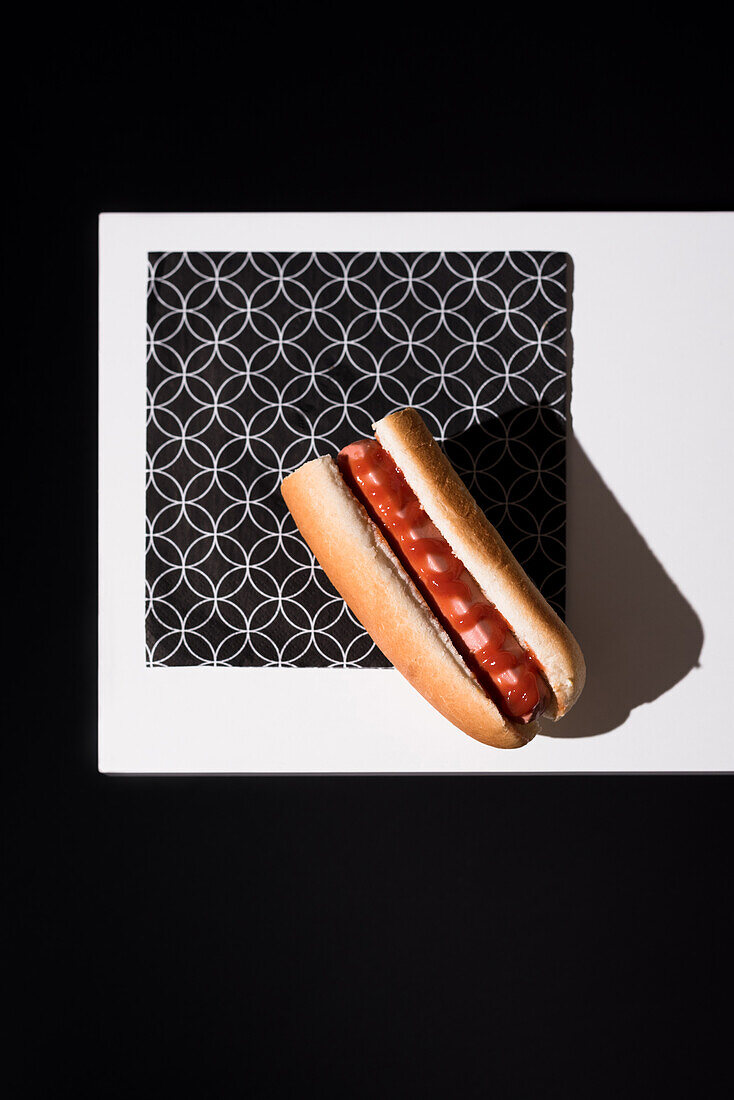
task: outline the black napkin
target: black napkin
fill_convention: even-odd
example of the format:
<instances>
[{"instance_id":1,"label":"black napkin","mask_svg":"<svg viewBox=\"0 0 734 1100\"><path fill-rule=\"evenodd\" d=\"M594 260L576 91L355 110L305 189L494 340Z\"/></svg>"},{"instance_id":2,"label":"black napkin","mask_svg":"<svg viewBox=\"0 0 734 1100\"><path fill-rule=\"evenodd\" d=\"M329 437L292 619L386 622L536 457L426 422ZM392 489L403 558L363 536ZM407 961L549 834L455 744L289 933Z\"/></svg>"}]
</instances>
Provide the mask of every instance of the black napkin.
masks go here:
<instances>
[{"instance_id":1,"label":"black napkin","mask_svg":"<svg viewBox=\"0 0 734 1100\"><path fill-rule=\"evenodd\" d=\"M565 464L567 360L567 257L562 253L170 253L149 255L146 600L147 663L153 665L258 665L384 667L387 663L331 586L300 537L279 493L281 478L303 462L371 434L371 423L399 406L416 406L487 514L551 604L563 615L565 588Z\"/></svg>"}]
</instances>

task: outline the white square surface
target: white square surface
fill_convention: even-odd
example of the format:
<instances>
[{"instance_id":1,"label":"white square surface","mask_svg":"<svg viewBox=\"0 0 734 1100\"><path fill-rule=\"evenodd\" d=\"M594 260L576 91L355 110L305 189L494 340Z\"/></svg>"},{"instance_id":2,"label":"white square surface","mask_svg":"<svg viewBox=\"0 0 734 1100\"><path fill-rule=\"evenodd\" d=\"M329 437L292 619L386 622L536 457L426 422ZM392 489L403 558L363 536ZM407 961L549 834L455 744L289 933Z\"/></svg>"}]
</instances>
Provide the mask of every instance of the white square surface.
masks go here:
<instances>
[{"instance_id":1,"label":"white square surface","mask_svg":"<svg viewBox=\"0 0 734 1100\"><path fill-rule=\"evenodd\" d=\"M99 769L109 773L550 772L729 771L734 763L734 738L728 698L734 672L729 623L734 611L732 569L731 319L734 314L734 214L467 214L230 214L216 215L102 214L100 221ZM521 750L505 752L477 744L446 722L392 669L148 668L144 664L146 292L148 252L177 251L415 251L550 250L570 253L574 264L572 405L573 437L569 445L567 618L588 658L588 686L572 715Z\"/></svg>"}]
</instances>

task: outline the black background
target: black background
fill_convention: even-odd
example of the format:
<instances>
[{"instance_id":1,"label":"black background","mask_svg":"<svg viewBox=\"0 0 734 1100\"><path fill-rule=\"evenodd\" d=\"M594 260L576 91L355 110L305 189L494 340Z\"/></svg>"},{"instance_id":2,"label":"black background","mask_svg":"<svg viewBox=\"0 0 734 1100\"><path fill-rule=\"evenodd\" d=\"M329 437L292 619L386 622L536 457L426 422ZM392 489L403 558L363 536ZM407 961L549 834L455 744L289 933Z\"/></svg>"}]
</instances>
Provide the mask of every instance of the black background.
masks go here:
<instances>
[{"instance_id":1,"label":"black background","mask_svg":"<svg viewBox=\"0 0 734 1100\"><path fill-rule=\"evenodd\" d=\"M653 1090L671 1070L685 1091L707 1091L724 1035L716 993L728 992L731 916L729 777L108 778L96 774L96 221L99 211L206 210L718 209L732 206L728 39L716 25L667 23L650 34L613 11L594 29L557 12L552 29L522 15L516 26L492 14L486 29L456 8L432 24L426 8L405 30L375 9L361 10L357 27L276 10L268 22L248 8L235 23L215 9L193 22L180 11L105 16L109 24L81 24L74 13L34 20L6 37L7 64L20 63L4 94L5 175L16 193L5 211L5 336L6 417L21 439L5 462L10 567L5 576L6 669L22 705L4 724L7 948L21 979L5 986L13 1023L11 1050L23 1076L12 1095L171 1095L187 1084L207 1095L281 1096L340 1087L342 1095L546 1096Z\"/></svg>"}]
</instances>

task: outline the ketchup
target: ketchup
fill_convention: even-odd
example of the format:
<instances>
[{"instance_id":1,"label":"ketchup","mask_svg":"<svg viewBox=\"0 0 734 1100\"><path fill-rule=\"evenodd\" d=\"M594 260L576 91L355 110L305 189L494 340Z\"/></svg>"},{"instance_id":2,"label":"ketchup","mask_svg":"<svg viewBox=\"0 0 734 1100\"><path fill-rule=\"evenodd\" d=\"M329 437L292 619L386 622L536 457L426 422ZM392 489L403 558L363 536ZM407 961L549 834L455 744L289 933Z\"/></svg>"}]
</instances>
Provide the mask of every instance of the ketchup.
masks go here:
<instances>
[{"instance_id":1,"label":"ketchup","mask_svg":"<svg viewBox=\"0 0 734 1100\"><path fill-rule=\"evenodd\" d=\"M385 535L464 658L475 673L480 683L507 718L526 724L543 712L549 701L549 691L535 658L520 645L503 616L486 599L475 581L427 515L402 473L376 440L364 439L341 450L337 460L343 476Z\"/></svg>"}]
</instances>

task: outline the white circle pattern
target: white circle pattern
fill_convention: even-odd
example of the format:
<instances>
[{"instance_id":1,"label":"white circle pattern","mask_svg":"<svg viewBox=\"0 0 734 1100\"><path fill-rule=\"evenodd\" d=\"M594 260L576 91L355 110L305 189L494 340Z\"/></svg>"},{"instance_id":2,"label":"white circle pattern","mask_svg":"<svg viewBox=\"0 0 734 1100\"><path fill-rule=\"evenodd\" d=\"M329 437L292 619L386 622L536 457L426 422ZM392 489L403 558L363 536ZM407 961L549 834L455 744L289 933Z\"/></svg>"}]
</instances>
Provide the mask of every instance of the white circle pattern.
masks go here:
<instances>
[{"instance_id":1,"label":"white circle pattern","mask_svg":"<svg viewBox=\"0 0 734 1100\"><path fill-rule=\"evenodd\" d=\"M396 407L416 406L483 508L551 603L563 614L565 579L565 414L567 371L567 257L560 253L506 253L292 253L170 253L149 255L148 314L146 524L146 658L148 665L313 666L382 667L387 663L328 581L298 533L278 491L282 477L307 460L371 433L371 423Z\"/></svg>"}]
</instances>

